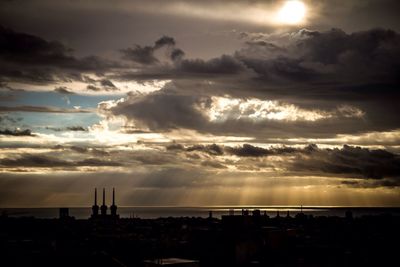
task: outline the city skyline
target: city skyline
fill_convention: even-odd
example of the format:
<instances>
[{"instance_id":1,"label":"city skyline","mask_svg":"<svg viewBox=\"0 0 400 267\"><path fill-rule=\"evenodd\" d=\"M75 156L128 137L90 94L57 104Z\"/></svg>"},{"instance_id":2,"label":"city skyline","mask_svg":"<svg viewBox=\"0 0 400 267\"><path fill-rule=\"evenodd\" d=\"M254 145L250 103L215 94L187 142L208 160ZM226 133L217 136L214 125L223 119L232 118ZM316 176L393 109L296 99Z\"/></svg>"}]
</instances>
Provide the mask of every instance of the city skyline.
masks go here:
<instances>
[{"instance_id":1,"label":"city skyline","mask_svg":"<svg viewBox=\"0 0 400 267\"><path fill-rule=\"evenodd\" d=\"M118 192L118 206L269 206L400 206L400 152L399 87L400 37L399 2L392 0L363 0L340 1L292 0L248 1L228 0L80 1L0 1L0 207L75 207L92 206L92 188L115 188Z\"/></svg>"}]
</instances>

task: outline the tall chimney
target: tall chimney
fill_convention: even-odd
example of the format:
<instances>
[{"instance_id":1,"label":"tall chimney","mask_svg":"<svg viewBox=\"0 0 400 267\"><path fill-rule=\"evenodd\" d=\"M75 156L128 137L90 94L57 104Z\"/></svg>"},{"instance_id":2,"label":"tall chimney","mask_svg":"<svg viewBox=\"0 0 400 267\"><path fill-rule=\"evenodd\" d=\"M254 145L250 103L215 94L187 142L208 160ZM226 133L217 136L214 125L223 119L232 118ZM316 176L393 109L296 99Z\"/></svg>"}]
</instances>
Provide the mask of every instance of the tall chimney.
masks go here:
<instances>
[{"instance_id":1,"label":"tall chimney","mask_svg":"<svg viewBox=\"0 0 400 267\"><path fill-rule=\"evenodd\" d=\"M104 216L107 214L107 206L105 204L105 188L103 188L103 203L100 209L101 209L101 215Z\"/></svg>"},{"instance_id":2,"label":"tall chimney","mask_svg":"<svg viewBox=\"0 0 400 267\"><path fill-rule=\"evenodd\" d=\"M103 205L105 205L105 188L103 188Z\"/></svg>"},{"instance_id":3,"label":"tall chimney","mask_svg":"<svg viewBox=\"0 0 400 267\"><path fill-rule=\"evenodd\" d=\"M115 188L113 188L112 202L112 205L115 205Z\"/></svg>"},{"instance_id":4,"label":"tall chimney","mask_svg":"<svg viewBox=\"0 0 400 267\"><path fill-rule=\"evenodd\" d=\"M95 188L95 192L94 205L92 207L92 217L96 217L98 215L99 207L97 204L97 188Z\"/></svg>"},{"instance_id":5,"label":"tall chimney","mask_svg":"<svg viewBox=\"0 0 400 267\"><path fill-rule=\"evenodd\" d=\"M110 207L111 213L111 214L113 217L118 218L117 211L117 206L115 204L115 188L113 188L112 204Z\"/></svg>"}]
</instances>

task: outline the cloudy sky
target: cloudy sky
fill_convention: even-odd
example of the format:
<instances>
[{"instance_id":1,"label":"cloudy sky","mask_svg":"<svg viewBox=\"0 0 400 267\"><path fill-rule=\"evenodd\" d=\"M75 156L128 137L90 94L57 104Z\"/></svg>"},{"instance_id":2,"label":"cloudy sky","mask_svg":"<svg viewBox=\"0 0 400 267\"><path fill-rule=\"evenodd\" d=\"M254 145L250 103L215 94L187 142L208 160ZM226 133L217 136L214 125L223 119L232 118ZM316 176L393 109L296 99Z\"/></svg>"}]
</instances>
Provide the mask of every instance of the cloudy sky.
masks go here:
<instances>
[{"instance_id":1,"label":"cloudy sky","mask_svg":"<svg viewBox=\"0 0 400 267\"><path fill-rule=\"evenodd\" d=\"M0 207L91 206L93 188L117 187L119 205L201 206L206 205L259 205L400 206L400 37L399 0L290 0L169 0L79 0L0 0Z\"/></svg>"}]
</instances>

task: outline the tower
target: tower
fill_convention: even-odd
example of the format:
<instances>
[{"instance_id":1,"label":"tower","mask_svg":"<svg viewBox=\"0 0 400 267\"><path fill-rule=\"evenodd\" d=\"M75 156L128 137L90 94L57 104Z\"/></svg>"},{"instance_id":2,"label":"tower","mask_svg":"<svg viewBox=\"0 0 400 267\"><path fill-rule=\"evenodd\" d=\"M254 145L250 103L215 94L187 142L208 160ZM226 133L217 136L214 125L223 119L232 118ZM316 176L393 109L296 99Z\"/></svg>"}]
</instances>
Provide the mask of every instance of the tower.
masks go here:
<instances>
[{"instance_id":1,"label":"tower","mask_svg":"<svg viewBox=\"0 0 400 267\"><path fill-rule=\"evenodd\" d=\"M102 216L106 216L107 214L107 206L105 204L105 188L103 188L103 201L102 205L100 209L101 209L101 214Z\"/></svg>"},{"instance_id":2,"label":"tower","mask_svg":"<svg viewBox=\"0 0 400 267\"><path fill-rule=\"evenodd\" d=\"M59 211L59 218L62 219L66 219L70 218L69 213L69 208L60 208Z\"/></svg>"},{"instance_id":3,"label":"tower","mask_svg":"<svg viewBox=\"0 0 400 267\"><path fill-rule=\"evenodd\" d=\"M98 216L99 208L99 206L97 204L97 188L95 188L94 203L94 205L92 207L92 214L93 218L94 216Z\"/></svg>"},{"instance_id":4,"label":"tower","mask_svg":"<svg viewBox=\"0 0 400 267\"><path fill-rule=\"evenodd\" d=\"M111 212L111 216L116 217L117 217L117 206L115 204L115 188L113 188L112 203L112 205L110 207Z\"/></svg>"}]
</instances>

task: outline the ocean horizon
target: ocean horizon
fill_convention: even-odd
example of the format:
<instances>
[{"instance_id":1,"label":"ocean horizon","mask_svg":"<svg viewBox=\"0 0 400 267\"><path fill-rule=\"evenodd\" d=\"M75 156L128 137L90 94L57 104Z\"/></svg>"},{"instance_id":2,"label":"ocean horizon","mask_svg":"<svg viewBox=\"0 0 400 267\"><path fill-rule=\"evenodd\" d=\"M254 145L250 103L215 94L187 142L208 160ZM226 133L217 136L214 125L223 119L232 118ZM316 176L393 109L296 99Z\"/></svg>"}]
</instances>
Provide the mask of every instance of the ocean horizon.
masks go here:
<instances>
[{"instance_id":1,"label":"ocean horizon","mask_svg":"<svg viewBox=\"0 0 400 267\"><path fill-rule=\"evenodd\" d=\"M246 209L252 211L257 209L271 217L275 217L279 211L280 216L287 216L288 212L290 216L294 216L298 213L302 212L307 215L320 216L335 216L344 217L347 211L351 211L355 217L367 215L381 215L385 214L400 215L400 207L367 207L345 206L254 206L201 206L195 207L173 206L122 206L118 208L118 213L121 218L133 218L152 219L170 217L199 217L204 218L209 217L211 211L213 217L220 218L224 215L228 215L231 210L236 215L241 214L242 209ZM0 211L3 216L14 217L33 217L43 219L59 218L59 207L37 207L23 208L19 207L17 208L0 208ZM69 207L69 215L78 219L86 219L90 217L91 213L91 207Z\"/></svg>"}]
</instances>

